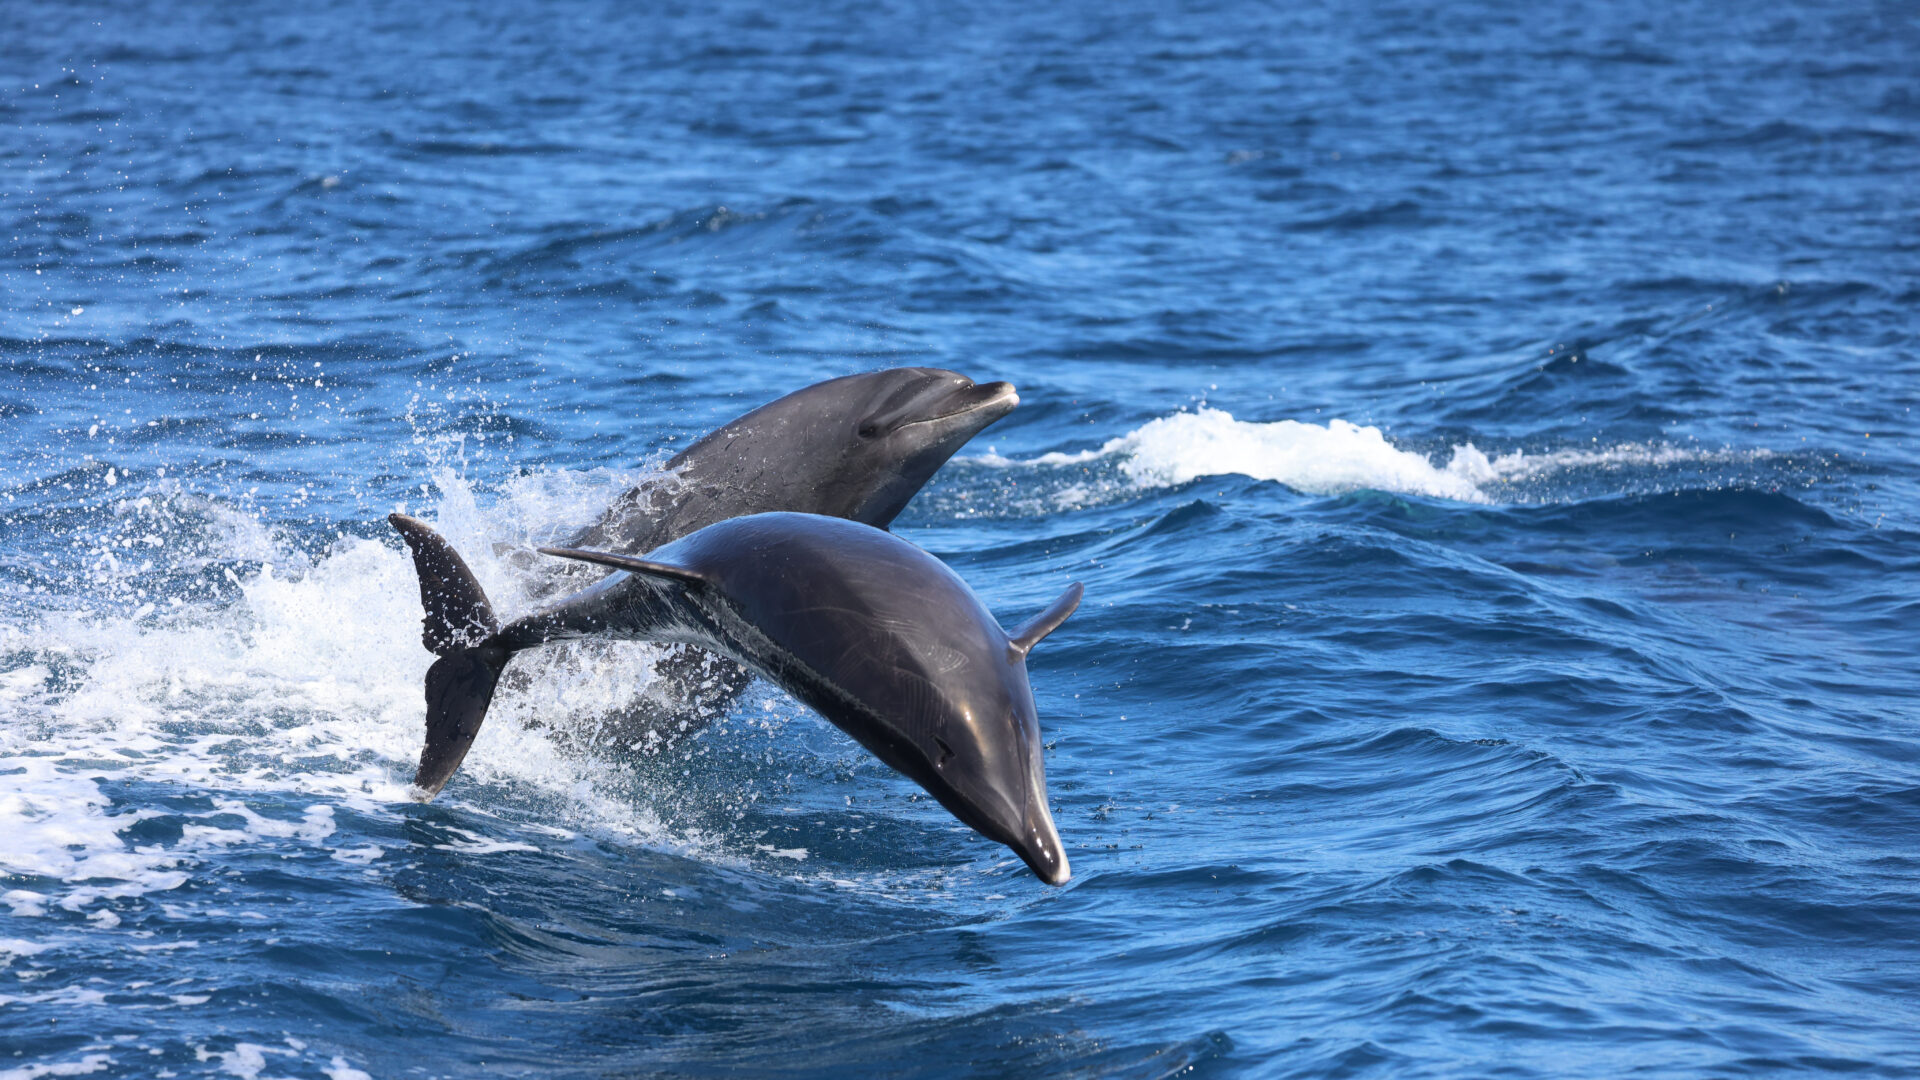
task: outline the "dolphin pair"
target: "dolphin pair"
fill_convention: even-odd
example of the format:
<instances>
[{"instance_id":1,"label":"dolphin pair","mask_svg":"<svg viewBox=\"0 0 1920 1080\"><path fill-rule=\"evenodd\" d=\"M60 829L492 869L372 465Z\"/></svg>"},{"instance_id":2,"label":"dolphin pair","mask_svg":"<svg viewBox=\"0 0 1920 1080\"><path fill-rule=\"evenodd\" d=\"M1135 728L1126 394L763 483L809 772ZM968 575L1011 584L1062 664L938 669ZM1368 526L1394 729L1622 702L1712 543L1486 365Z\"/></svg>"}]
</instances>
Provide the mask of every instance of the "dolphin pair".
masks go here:
<instances>
[{"instance_id":1,"label":"dolphin pair","mask_svg":"<svg viewBox=\"0 0 1920 1080\"><path fill-rule=\"evenodd\" d=\"M1075 583L1053 605L1009 636L959 577L938 560L882 529L959 445L1018 403L1007 383L977 386L950 371L910 369L830 380L760 408L697 442L668 464L668 479L629 491L569 546L541 552L616 571L596 584L502 626L462 558L424 523L397 513L389 519L414 551L425 612L423 642L440 657L427 674L428 732L415 783L429 799L455 771L477 734L501 673L514 653L553 641L593 636L680 643L714 652L762 673L928 791L962 822L1015 851L1044 882L1067 881L1069 864L1048 809L1037 718L1024 667L1028 651L1076 609L1082 589ZM650 544L644 558L585 546Z\"/></svg>"},{"instance_id":2,"label":"dolphin pair","mask_svg":"<svg viewBox=\"0 0 1920 1080\"><path fill-rule=\"evenodd\" d=\"M594 523L568 540L564 546L642 554L719 521L757 513L783 511L831 515L885 529L929 479L967 440L1014 409L1020 398L1007 382L977 383L953 371L919 367L884 370L831 379L805 387L751 411L700 438L665 464L661 474L621 494ZM752 676L744 666L690 647L657 663L658 680L647 698L631 703L617 721L631 730L670 730L667 721L688 719L697 706L724 706L746 688ZM605 574L602 569L575 562L572 566L599 574L554 572L534 590L536 600L550 600Z\"/></svg>"}]
</instances>

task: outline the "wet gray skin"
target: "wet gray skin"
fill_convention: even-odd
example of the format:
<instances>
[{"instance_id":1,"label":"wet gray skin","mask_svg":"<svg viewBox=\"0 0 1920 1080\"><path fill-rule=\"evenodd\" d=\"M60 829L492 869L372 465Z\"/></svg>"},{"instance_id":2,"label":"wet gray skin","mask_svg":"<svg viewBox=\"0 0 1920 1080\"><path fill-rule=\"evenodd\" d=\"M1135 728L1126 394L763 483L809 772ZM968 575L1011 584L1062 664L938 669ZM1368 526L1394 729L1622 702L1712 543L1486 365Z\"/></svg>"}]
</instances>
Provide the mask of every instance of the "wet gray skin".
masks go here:
<instances>
[{"instance_id":1,"label":"wet gray skin","mask_svg":"<svg viewBox=\"0 0 1920 1080\"><path fill-rule=\"evenodd\" d=\"M830 379L807 387L758 408L709 433L667 462L664 475L644 482L615 499L597 521L568 541L568 546L641 554L724 519L758 513L789 511L842 517L885 529L929 479L967 440L1014 408L1020 399L1009 382L978 384L955 372L933 368L901 368Z\"/></svg>"},{"instance_id":2,"label":"wet gray skin","mask_svg":"<svg viewBox=\"0 0 1920 1080\"><path fill-rule=\"evenodd\" d=\"M429 593L429 645L444 656L428 674L428 744L416 783L430 795L457 769L483 718L494 680L514 653L555 641L591 637L688 643L721 653L762 673L926 790L964 824L1014 850L1044 882L1062 884L1071 871L1047 805L1040 731L1025 668L1026 652L1076 608L1082 591L1076 583L1047 610L1008 636L963 580L932 555L879 529L829 517L775 512L722 521L639 558L572 549L541 550L626 571L491 632L490 612L458 617L460 607L436 609ZM395 522L416 549L425 583L444 545L421 523L402 518ZM457 595L464 586L445 575L446 587L441 596ZM453 629L434 645L435 620Z\"/></svg>"}]
</instances>

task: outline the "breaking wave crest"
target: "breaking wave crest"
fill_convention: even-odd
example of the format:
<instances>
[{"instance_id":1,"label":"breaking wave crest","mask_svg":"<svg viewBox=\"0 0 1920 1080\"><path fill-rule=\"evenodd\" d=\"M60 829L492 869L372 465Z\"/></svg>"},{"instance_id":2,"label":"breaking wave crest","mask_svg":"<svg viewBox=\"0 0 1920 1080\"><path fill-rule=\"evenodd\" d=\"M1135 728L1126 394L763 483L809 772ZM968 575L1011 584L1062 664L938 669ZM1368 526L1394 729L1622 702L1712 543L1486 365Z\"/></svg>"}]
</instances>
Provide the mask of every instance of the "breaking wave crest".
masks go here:
<instances>
[{"instance_id":1,"label":"breaking wave crest","mask_svg":"<svg viewBox=\"0 0 1920 1080\"><path fill-rule=\"evenodd\" d=\"M1155 419L1090 451L1049 453L1025 460L990 454L972 459L991 466L1112 466L1127 488L1144 489L1178 486L1204 477L1234 475L1278 482L1305 494L1332 495L1371 490L1475 503L1522 501L1516 485L1572 470L1667 466L1757 460L1770 456L1767 450L1740 451L1639 443L1532 453L1518 450L1490 455L1469 442L1453 446L1448 460L1439 466L1426 454L1397 446L1378 428L1335 418L1322 425L1290 420L1263 423L1238 420L1223 410L1206 407ZM1078 484L1055 493L1056 506L1079 505L1096 499L1099 485Z\"/></svg>"}]
</instances>

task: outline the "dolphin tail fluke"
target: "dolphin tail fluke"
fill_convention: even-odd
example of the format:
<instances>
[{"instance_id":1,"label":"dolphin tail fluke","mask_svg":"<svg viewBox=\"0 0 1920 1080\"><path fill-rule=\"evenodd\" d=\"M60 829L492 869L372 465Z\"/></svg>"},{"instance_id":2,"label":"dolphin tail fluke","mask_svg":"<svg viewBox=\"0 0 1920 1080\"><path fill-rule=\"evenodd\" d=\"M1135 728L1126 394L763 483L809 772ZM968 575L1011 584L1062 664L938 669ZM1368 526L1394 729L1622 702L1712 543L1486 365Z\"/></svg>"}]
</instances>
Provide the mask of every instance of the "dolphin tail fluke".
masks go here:
<instances>
[{"instance_id":1,"label":"dolphin tail fluke","mask_svg":"<svg viewBox=\"0 0 1920 1080\"><path fill-rule=\"evenodd\" d=\"M512 653L496 645L461 650L442 657L431 666L424 681L427 710L425 742L414 781L416 798L425 801L437 795L464 759L484 721L499 678Z\"/></svg>"},{"instance_id":2,"label":"dolphin tail fluke","mask_svg":"<svg viewBox=\"0 0 1920 1080\"><path fill-rule=\"evenodd\" d=\"M440 657L428 671L425 682L427 735L415 780L416 796L424 801L436 795L456 770L476 737L511 652L502 647L486 643L500 628L484 591L459 554L425 522L396 512L388 520L411 548L419 580L423 612L423 646Z\"/></svg>"},{"instance_id":3,"label":"dolphin tail fluke","mask_svg":"<svg viewBox=\"0 0 1920 1080\"><path fill-rule=\"evenodd\" d=\"M499 626L484 591L459 554L425 522L397 513L389 515L389 523L399 532L412 551L419 582L424 613L422 643L430 651L442 657L473 646L497 632Z\"/></svg>"}]
</instances>

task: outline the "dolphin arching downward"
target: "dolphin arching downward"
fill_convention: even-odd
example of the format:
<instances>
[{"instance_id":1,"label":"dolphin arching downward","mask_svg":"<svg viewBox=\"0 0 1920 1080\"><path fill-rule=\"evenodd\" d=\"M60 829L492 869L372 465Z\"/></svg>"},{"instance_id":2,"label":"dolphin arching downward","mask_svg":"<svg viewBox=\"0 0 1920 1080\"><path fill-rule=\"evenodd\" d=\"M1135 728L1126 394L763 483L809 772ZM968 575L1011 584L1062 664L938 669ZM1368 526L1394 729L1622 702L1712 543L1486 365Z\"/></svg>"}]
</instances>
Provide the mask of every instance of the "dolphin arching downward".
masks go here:
<instances>
[{"instance_id":1,"label":"dolphin arching downward","mask_svg":"<svg viewBox=\"0 0 1920 1080\"><path fill-rule=\"evenodd\" d=\"M514 653L553 641L597 637L694 644L748 665L813 709L926 790L964 824L1015 851L1042 880L1058 885L1069 878L1069 863L1048 808L1038 719L1024 665L1029 650L1075 611L1083 591L1077 582L1043 612L1009 636L960 577L927 552L872 526L819 515L768 513L720 521L641 557L580 549L542 548L548 554L607 566L616 573L563 600L501 626L459 555L423 522L397 514L389 518L415 552L425 610L423 642L440 657L426 674L427 736L415 784L430 799L455 771L478 733L500 674Z\"/></svg>"},{"instance_id":2,"label":"dolphin arching downward","mask_svg":"<svg viewBox=\"0 0 1920 1080\"><path fill-rule=\"evenodd\" d=\"M943 464L971 438L1018 406L1018 393L1006 382L976 383L958 372L911 366L849 375L814 383L751 410L708 433L668 460L659 474L619 495L594 521L565 542L569 546L640 555L718 521L761 512L788 511L839 516L884 529ZM694 648L685 648L656 663L658 681L648 695L623 708L616 723L632 732L672 730L671 720L694 719L733 700L752 679L744 667ZM564 595L607 573L604 567L564 562L530 582L536 601Z\"/></svg>"}]
</instances>

